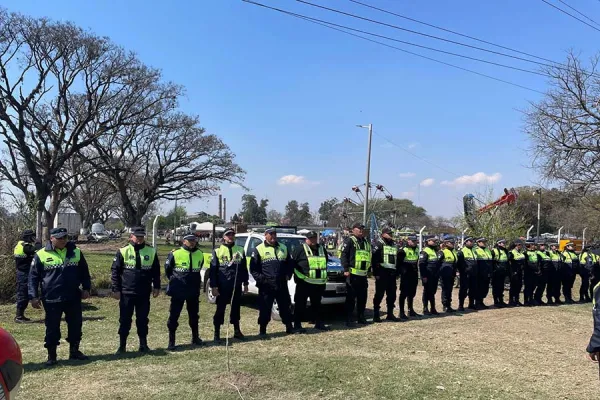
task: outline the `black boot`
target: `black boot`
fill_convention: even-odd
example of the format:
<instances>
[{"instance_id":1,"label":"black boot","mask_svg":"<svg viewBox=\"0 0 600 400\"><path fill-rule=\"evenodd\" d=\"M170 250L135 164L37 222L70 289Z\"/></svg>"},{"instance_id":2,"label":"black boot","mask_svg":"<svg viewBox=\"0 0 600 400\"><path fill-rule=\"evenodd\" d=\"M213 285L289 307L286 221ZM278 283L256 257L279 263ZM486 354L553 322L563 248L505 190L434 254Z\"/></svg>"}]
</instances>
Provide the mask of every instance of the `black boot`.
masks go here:
<instances>
[{"instance_id":1,"label":"black boot","mask_svg":"<svg viewBox=\"0 0 600 400\"><path fill-rule=\"evenodd\" d=\"M266 324L264 325L260 325L259 336L262 339L267 339L267 326Z\"/></svg>"},{"instance_id":2,"label":"black boot","mask_svg":"<svg viewBox=\"0 0 600 400\"><path fill-rule=\"evenodd\" d=\"M241 331L239 323L235 323L234 326L234 338L238 339L239 340L245 340L245 337Z\"/></svg>"},{"instance_id":3,"label":"black boot","mask_svg":"<svg viewBox=\"0 0 600 400\"><path fill-rule=\"evenodd\" d=\"M48 350L48 358L46 363L45 364L46 367L50 367L56 365L57 363L57 358L56 347L50 347L46 350Z\"/></svg>"},{"instance_id":4,"label":"black boot","mask_svg":"<svg viewBox=\"0 0 600 400\"><path fill-rule=\"evenodd\" d=\"M459 304L458 311L463 312L465 311L464 304L465 299L464 301L464 299L460 300L459 298Z\"/></svg>"},{"instance_id":5,"label":"black boot","mask_svg":"<svg viewBox=\"0 0 600 400\"><path fill-rule=\"evenodd\" d=\"M386 318L387 321L398 322L402 319L396 317L394 314L394 309L392 308L388 310Z\"/></svg>"},{"instance_id":6,"label":"black boot","mask_svg":"<svg viewBox=\"0 0 600 400\"><path fill-rule=\"evenodd\" d=\"M69 360L78 360L82 361L84 360L88 360L89 358L79 350L79 343L74 343L70 345L69 358Z\"/></svg>"},{"instance_id":7,"label":"black boot","mask_svg":"<svg viewBox=\"0 0 600 400\"><path fill-rule=\"evenodd\" d=\"M374 310L374 315L373 322L377 323L381 323L382 321L380 317L380 314L379 309L375 309L377 310ZM360 321L359 322L360 324Z\"/></svg>"},{"instance_id":8,"label":"black boot","mask_svg":"<svg viewBox=\"0 0 600 400\"><path fill-rule=\"evenodd\" d=\"M223 343L223 339L221 338L220 331L220 325L214 325L214 334L213 341L217 344L221 344Z\"/></svg>"},{"instance_id":9,"label":"black boot","mask_svg":"<svg viewBox=\"0 0 600 400\"><path fill-rule=\"evenodd\" d=\"M287 323L286 326L286 334L293 334L297 333L295 329L294 329L292 324L291 323Z\"/></svg>"},{"instance_id":10,"label":"black boot","mask_svg":"<svg viewBox=\"0 0 600 400\"><path fill-rule=\"evenodd\" d=\"M138 351L144 353L146 353L150 351L150 350L147 344L147 337L139 337L139 342L140 342Z\"/></svg>"},{"instance_id":11,"label":"black boot","mask_svg":"<svg viewBox=\"0 0 600 400\"><path fill-rule=\"evenodd\" d=\"M425 303L423 305L423 315L431 315L430 311L429 310L428 305L429 304Z\"/></svg>"},{"instance_id":12,"label":"black boot","mask_svg":"<svg viewBox=\"0 0 600 400\"><path fill-rule=\"evenodd\" d=\"M331 329L330 327L325 325L323 322L319 321L318 320L315 324L315 329L323 331L330 331Z\"/></svg>"},{"instance_id":13,"label":"black boot","mask_svg":"<svg viewBox=\"0 0 600 400\"><path fill-rule=\"evenodd\" d=\"M16 313L16 316L14 320L15 323L26 323L31 321L32 320L24 316L24 310L20 309L18 309Z\"/></svg>"},{"instance_id":14,"label":"black boot","mask_svg":"<svg viewBox=\"0 0 600 400\"><path fill-rule=\"evenodd\" d=\"M124 354L125 354L127 350L126 351L127 336L120 336L120 344L118 349L116 353L117 355Z\"/></svg>"},{"instance_id":15,"label":"black boot","mask_svg":"<svg viewBox=\"0 0 600 400\"><path fill-rule=\"evenodd\" d=\"M364 315L365 314L359 314L357 320L358 324L365 325L371 324L366 320L366 319Z\"/></svg>"},{"instance_id":16,"label":"black boot","mask_svg":"<svg viewBox=\"0 0 600 400\"><path fill-rule=\"evenodd\" d=\"M477 308L474 300L470 298L469 300L468 309L472 310L476 310Z\"/></svg>"},{"instance_id":17,"label":"black boot","mask_svg":"<svg viewBox=\"0 0 600 400\"><path fill-rule=\"evenodd\" d=\"M202 346L203 344L203 342L199 335L199 330L197 326L193 327L192 328L192 337L191 344L198 346Z\"/></svg>"},{"instance_id":18,"label":"black boot","mask_svg":"<svg viewBox=\"0 0 600 400\"><path fill-rule=\"evenodd\" d=\"M449 303L447 306L444 306L444 312L449 313L453 313L457 311L453 309Z\"/></svg>"},{"instance_id":19,"label":"black boot","mask_svg":"<svg viewBox=\"0 0 600 400\"><path fill-rule=\"evenodd\" d=\"M411 298L408 299L408 304L409 316L412 317L417 317L421 316L419 314L415 312L413 305L413 299Z\"/></svg>"},{"instance_id":20,"label":"black boot","mask_svg":"<svg viewBox=\"0 0 600 400\"><path fill-rule=\"evenodd\" d=\"M176 332L174 331L169 331L169 335L168 344L167 350L171 351L175 351L176 349L176 343L175 345L176 339Z\"/></svg>"}]
</instances>

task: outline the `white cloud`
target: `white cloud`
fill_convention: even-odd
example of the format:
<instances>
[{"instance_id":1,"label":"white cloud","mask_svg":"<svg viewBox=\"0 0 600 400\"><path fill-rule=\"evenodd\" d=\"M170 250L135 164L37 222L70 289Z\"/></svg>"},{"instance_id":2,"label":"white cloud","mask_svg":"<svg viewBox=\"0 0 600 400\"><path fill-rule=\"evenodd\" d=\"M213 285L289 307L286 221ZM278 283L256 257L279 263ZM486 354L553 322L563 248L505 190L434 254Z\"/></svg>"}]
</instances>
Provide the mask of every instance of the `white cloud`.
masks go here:
<instances>
[{"instance_id":1,"label":"white cloud","mask_svg":"<svg viewBox=\"0 0 600 400\"><path fill-rule=\"evenodd\" d=\"M237 189L242 187L240 185L235 183L231 183L229 186L230 189Z\"/></svg>"},{"instance_id":2,"label":"white cloud","mask_svg":"<svg viewBox=\"0 0 600 400\"><path fill-rule=\"evenodd\" d=\"M469 185L480 184L485 183L490 184L498 182L502 176L500 173L495 173L491 175L488 175L482 172L479 172L472 175L464 175L451 181L442 181L441 183L442 185L453 186Z\"/></svg>"},{"instance_id":3,"label":"white cloud","mask_svg":"<svg viewBox=\"0 0 600 400\"><path fill-rule=\"evenodd\" d=\"M399 176L401 178L410 178L415 176L417 175L413 172L402 172L404 173L400 173Z\"/></svg>"},{"instance_id":4,"label":"white cloud","mask_svg":"<svg viewBox=\"0 0 600 400\"><path fill-rule=\"evenodd\" d=\"M433 185L435 181L433 178L427 178L420 182L420 186L427 187Z\"/></svg>"},{"instance_id":5,"label":"white cloud","mask_svg":"<svg viewBox=\"0 0 600 400\"><path fill-rule=\"evenodd\" d=\"M410 149L414 149L419 146L419 143L418 142L414 142L412 143L411 143L407 146L409 150Z\"/></svg>"},{"instance_id":6,"label":"white cloud","mask_svg":"<svg viewBox=\"0 0 600 400\"><path fill-rule=\"evenodd\" d=\"M314 185L318 185L322 182L316 181L308 181L304 176L290 175L286 175L281 177L280 177L277 182L280 185L296 185L307 184Z\"/></svg>"},{"instance_id":7,"label":"white cloud","mask_svg":"<svg viewBox=\"0 0 600 400\"><path fill-rule=\"evenodd\" d=\"M301 184L306 182L306 181L304 176L290 175L286 175L279 178L278 183L280 185L297 184Z\"/></svg>"},{"instance_id":8,"label":"white cloud","mask_svg":"<svg viewBox=\"0 0 600 400\"><path fill-rule=\"evenodd\" d=\"M401 193L401 198L412 198L414 196L414 192L408 191L406 191Z\"/></svg>"}]
</instances>

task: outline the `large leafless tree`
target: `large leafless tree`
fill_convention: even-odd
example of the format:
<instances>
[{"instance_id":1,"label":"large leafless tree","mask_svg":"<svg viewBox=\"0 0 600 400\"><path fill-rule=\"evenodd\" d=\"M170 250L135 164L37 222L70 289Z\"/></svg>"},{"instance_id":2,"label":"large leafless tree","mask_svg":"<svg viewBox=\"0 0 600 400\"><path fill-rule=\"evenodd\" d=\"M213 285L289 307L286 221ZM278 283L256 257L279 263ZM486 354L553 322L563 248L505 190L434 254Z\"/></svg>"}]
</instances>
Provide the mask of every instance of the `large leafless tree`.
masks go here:
<instances>
[{"instance_id":1,"label":"large leafless tree","mask_svg":"<svg viewBox=\"0 0 600 400\"><path fill-rule=\"evenodd\" d=\"M537 102L533 102L525 112L526 119L524 129L530 140L530 148L533 158L533 165L545 181L555 183L570 189L574 189L573 193L589 199L597 199L597 196L590 196L600 191L600 74L597 70L600 56L596 56L591 59L589 65L585 65L575 54L570 54L565 65L548 68L546 72L551 76L551 87L543 98ZM595 208L600 209L600 204L594 204Z\"/></svg>"},{"instance_id":2,"label":"large leafless tree","mask_svg":"<svg viewBox=\"0 0 600 400\"><path fill-rule=\"evenodd\" d=\"M46 210L46 226L51 227L60 202L66 196L62 187L75 177L64 167L69 160L107 132L149 122L175 106L182 89L175 85L161 83L161 72L146 67L132 54L128 53L105 38L96 36L71 24L27 17L0 10L0 133L5 149L0 164L0 174L27 197L35 197L38 216L37 232L41 232L41 218Z\"/></svg>"},{"instance_id":3,"label":"large leafless tree","mask_svg":"<svg viewBox=\"0 0 600 400\"><path fill-rule=\"evenodd\" d=\"M235 157L227 145L215 135L206 133L204 129L199 126L197 118L179 113L171 113L157 118L151 123L126 127L122 129L109 131L94 141L94 153L89 158L118 194L121 202L122 219L127 226L139 225L151 206L158 201L187 200L214 194L224 182L241 183L245 173L234 161Z\"/></svg>"}]
</instances>

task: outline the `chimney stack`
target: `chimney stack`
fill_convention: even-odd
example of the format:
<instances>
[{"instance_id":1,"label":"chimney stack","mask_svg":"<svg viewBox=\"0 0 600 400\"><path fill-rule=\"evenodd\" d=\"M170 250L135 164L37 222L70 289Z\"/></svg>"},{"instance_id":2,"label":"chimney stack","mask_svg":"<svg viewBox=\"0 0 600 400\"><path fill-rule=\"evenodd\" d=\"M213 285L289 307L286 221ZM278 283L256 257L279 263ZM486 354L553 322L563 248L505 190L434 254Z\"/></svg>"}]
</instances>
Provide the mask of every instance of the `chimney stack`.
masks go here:
<instances>
[{"instance_id":1,"label":"chimney stack","mask_svg":"<svg viewBox=\"0 0 600 400\"><path fill-rule=\"evenodd\" d=\"M227 223L226 214L226 198L224 198L223 201L223 214L222 219L223 219L225 223Z\"/></svg>"},{"instance_id":2,"label":"chimney stack","mask_svg":"<svg viewBox=\"0 0 600 400\"><path fill-rule=\"evenodd\" d=\"M219 218L222 218L222 196L223 195L219 194L219 199L218 210L218 214Z\"/></svg>"}]
</instances>

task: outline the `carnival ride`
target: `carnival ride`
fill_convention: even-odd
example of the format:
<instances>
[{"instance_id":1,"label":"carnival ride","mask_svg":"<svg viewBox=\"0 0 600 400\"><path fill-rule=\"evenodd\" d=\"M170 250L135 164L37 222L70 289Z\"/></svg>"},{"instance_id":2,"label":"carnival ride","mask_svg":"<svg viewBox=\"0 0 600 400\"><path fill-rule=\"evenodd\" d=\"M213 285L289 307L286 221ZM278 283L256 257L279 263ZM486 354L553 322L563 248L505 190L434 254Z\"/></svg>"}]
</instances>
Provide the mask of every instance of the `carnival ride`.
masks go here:
<instances>
[{"instance_id":1,"label":"carnival ride","mask_svg":"<svg viewBox=\"0 0 600 400\"><path fill-rule=\"evenodd\" d=\"M518 197L518 193L514 188L508 189L504 188L504 195L492 202L487 204L478 199L472 194L467 194L463 197L464 215L467 223L471 229L475 230L479 219L482 215L488 213L488 212L493 214L498 208L504 205L511 205L515 203Z\"/></svg>"}]
</instances>

